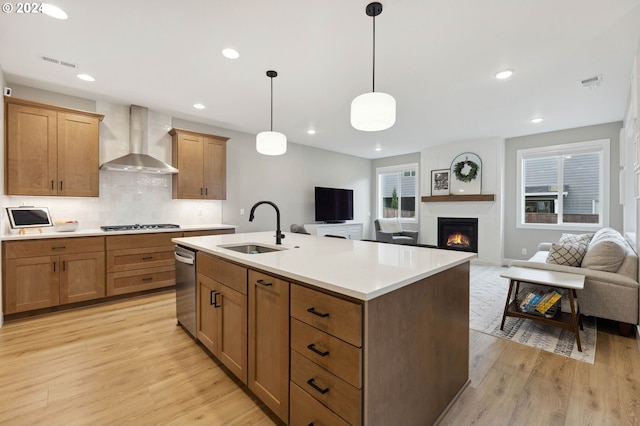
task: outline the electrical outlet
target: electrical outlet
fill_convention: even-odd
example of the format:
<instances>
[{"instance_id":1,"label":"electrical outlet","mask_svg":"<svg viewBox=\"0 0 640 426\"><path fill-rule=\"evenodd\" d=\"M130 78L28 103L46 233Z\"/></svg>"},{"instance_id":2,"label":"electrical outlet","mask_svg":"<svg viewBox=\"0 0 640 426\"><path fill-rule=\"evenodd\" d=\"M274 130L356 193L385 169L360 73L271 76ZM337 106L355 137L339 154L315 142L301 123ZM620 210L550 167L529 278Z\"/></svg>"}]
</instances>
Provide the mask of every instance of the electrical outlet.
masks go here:
<instances>
[{"instance_id":1,"label":"electrical outlet","mask_svg":"<svg viewBox=\"0 0 640 426\"><path fill-rule=\"evenodd\" d=\"M240 215L243 216L244 216L245 213L244 208L241 208L240 211Z\"/></svg>"},{"instance_id":2,"label":"electrical outlet","mask_svg":"<svg viewBox=\"0 0 640 426\"><path fill-rule=\"evenodd\" d=\"M522 254L525 255L527 254L527 250L526 248L522 248Z\"/></svg>"}]
</instances>

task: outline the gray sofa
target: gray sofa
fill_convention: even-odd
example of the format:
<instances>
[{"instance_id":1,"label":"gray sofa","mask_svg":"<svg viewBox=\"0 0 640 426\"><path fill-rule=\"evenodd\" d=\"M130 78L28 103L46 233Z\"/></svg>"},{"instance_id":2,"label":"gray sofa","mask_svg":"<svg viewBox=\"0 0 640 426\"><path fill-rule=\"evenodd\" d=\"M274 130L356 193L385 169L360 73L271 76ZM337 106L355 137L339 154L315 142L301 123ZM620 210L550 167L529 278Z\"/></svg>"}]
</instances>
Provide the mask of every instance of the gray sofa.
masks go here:
<instances>
[{"instance_id":1,"label":"gray sofa","mask_svg":"<svg viewBox=\"0 0 640 426\"><path fill-rule=\"evenodd\" d=\"M558 271L585 275L584 289L577 291L580 310L582 314L598 317L630 324L640 324L639 311L640 296L638 278L638 257L636 253L623 237L616 231L610 228L604 228L593 234L584 234L580 235L564 234L559 243L543 243L539 245L537 253L528 260L511 261L511 266ZM584 257L580 260L580 253L575 257L575 250L570 256L571 260L567 261L561 256L578 247L582 243L585 249Z\"/></svg>"}]
</instances>

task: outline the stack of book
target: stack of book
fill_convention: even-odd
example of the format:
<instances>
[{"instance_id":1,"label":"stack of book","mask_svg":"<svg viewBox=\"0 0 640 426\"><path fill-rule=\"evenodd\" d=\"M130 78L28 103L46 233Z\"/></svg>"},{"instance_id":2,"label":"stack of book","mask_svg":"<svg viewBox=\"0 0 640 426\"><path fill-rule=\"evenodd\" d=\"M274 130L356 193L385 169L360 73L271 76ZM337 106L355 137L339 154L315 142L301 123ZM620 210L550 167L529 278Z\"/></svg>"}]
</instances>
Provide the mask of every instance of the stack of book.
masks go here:
<instances>
[{"instance_id":1,"label":"stack of book","mask_svg":"<svg viewBox=\"0 0 640 426\"><path fill-rule=\"evenodd\" d=\"M520 311L536 315L542 315L548 318L552 318L556 313L558 303L562 295L553 289L547 291L530 289L523 289L518 295L516 300L517 306Z\"/></svg>"}]
</instances>

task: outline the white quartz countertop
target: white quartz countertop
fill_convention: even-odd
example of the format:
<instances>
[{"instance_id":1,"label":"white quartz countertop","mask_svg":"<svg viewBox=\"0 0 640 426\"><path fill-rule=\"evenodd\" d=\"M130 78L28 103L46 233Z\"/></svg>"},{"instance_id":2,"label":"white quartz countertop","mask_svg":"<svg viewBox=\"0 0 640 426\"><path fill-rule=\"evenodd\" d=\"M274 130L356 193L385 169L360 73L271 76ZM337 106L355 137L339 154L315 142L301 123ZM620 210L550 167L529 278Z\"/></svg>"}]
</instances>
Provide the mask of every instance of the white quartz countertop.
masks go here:
<instances>
[{"instance_id":1,"label":"white quartz countertop","mask_svg":"<svg viewBox=\"0 0 640 426\"><path fill-rule=\"evenodd\" d=\"M18 240L23 240L47 238L59 238L78 237L97 236L116 235L133 234L156 233L170 232L193 231L205 230L228 229L234 229L238 226L225 224L210 224L206 225L180 225L180 228L139 230L115 231L104 232L100 228L88 229L84 229L80 226L76 231L68 232L56 232L53 227L42 228L42 234L35 229L29 229L26 233L21 235L17 233L7 234L0 237L1 241Z\"/></svg>"},{"instance_id":2,"label":"white quartz countertop","mask_svg":"<svg viewBox=\"0 0 640 426\"><path fill-rule=\"evenodd\" d=\"M174 238L175 243L208 253L255 268L362 300L370 300L388 293L419 280L464 263L476 257L473 253L361 241L322 237L300 234L286 233L281 246L275 246L275 232L259 232L196 237ZM219 246L241 244L254 244L283 249L278 251L256 254L246 254L227 249Z\"/></svg>"}]
</instances>

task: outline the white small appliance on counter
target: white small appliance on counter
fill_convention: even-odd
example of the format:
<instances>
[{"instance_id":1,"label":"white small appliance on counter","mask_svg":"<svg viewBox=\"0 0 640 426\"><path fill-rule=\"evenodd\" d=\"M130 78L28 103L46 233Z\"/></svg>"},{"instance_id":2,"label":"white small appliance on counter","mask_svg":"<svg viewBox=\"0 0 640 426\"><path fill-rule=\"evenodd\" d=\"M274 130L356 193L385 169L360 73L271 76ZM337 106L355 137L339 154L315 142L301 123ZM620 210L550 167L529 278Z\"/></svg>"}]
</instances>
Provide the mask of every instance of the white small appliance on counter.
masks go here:
<instances>
[{"instance_id":1,"label":"white small appliance on counter","mask_svg":"<svg viewBox=\"0 0 640 426\"><path fill-rule=\"evenodd\" d=\"M47 207L21 206L19 207L7 207L6 209L8 216L10 227L13 230L18 229L20 234L24 234L29 229L36 229L41 233L43 227L51 227L53 224L49 211Z\"/></svg>"}]
</instances>

